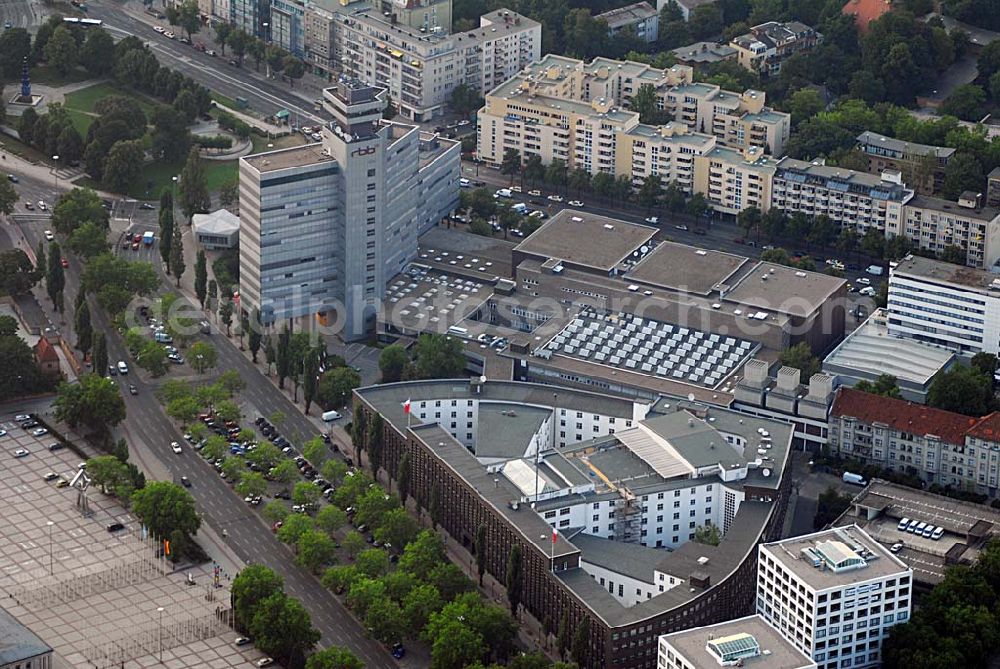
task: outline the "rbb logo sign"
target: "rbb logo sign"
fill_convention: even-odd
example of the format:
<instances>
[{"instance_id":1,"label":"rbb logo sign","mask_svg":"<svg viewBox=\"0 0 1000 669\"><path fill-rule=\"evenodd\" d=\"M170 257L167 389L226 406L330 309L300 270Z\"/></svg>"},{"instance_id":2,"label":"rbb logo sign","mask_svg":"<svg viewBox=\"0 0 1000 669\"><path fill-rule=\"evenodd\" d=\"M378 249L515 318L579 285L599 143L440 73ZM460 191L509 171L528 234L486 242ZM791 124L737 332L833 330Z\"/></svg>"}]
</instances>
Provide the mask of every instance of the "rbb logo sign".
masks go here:
<instances>
[{"instance_id":1,"label":"rbb logo sign","mask_svg":"<svg viewBox=\"0 0 1000 669\"><path fill-rule=\"evenodd\" d=\"M370 147L360 148L355 150L351 152L350 157L360 156L364 156L373 154L377 151L375 146L368 146Z\"/></svg>"}]
</instances>

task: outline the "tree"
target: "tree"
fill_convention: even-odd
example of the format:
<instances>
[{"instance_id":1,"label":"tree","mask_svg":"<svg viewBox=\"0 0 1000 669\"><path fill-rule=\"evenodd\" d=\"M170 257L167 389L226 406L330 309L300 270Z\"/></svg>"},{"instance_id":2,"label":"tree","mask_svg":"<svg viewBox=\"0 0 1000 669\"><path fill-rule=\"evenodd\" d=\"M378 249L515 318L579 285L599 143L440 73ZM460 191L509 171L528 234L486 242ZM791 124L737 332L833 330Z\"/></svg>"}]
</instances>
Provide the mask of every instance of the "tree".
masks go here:
<instances>
[{"instance_id":1,"label":"tree","mask_svg":"<svg viewBox=\"0 0 1000 669\"><path fill-rule=\"evenodd\" d=\"M199 32L202 25L197 0L186 0L179 6L177 24L186 32L189 40L193 34Z\"/></svg>"},{"instance_id":2,"label":"tree","mask_svg":"<svg viewBox=\"0 0 1000 669\"><path fill-rule=\"evenodd\" d=\"M164 208L161 200L161 208L159 214L159 220L160 238L159 247L161 260L168 275L170 272L170 260L172 256L172 248L174 236L174 221L172 204Z\"/></svg>"},{"instance_id":3,"label":"tree","mask_svg":"<svg viewBox=\"0 0 1000 669\"><path fill-rule=\"evenodd\" d=\"M861 380L855 384L854 389L860 391L892 398L901 398L897 377L890 374L880 374L873 383L866 380Z\"/></svg>"},{"instance_id":4,"label":"tree","mask_svg":"<svg viewBox=\"0 0 1000 669\"><path fill-rule=\"evenodd\" d=\"M986 92L981 86L970 84L963 84L956 87L940 106L940 114L954 116L963 120L976 122L983 118L984 112L984 105L986 101Z\"/></svg>"},{"instance_id":5,"label":"tree","mask_svg":"<svg viewBox=\"0 0 1000 669\"><path fill-rule=\"evenodd\" d=\"M52 242L50 247L48 261L48 267L46 277L46 290L49 297L58 311L62 313L63 307L63 293L65 285L65 277L62 265L62 258L60 248L57 242Z\"/></svg>"},{"instance_id":6,"label":"tree","mask_svg":"<svg viewBox=\"0 0 1000 669\"><path fill-rule=\"evenodd\" d=\"M305 64L301 59L289 54L283 60L283 65L284 75L289 79L290 87L294 87L294 81L301 78L305 73L306 69Z\"/></svg>"},{"instance_id":7,"label":"tree","mask_svg":"<svg viewBox=\"0 0 1000 669\"><path fill-rule=\"evenodd\" d=\"M817 510L814 518L813 525L814 529L821 529L827 526L839 517L849 507L851 500L851 496L839 493L836 488L831 486L818 496Z\"/></svg>"},{"instance_id":8,"label":"tree","mask_svg":"<svg viewBox=\"0 0 1000 669\"><path fill-rule=\"evenodd\" d=\"M356 531L352 531L347 534L342 543L342 547L351 558L357 555L367 546L366 541L363 535Z\"/></svg>"},{"instance_id":9,"label":"tree","mask_svg":"<svg viewBox=\"0 0 1000 669\"><path fill-rule=\"evenodd\" d=\"M945 167L942 188L942 197L954 201L966 190L971 190L975 192L982 192L984 179L981 162L973 155L965 151L957 151Z\"/></svg>"},{"instance_id":10,"label":"tree","mask_svg":"<svg viewBox=\"0 0 1000 669\"><path fill-rule=\"evenodd\" d=\"M529 154L525 159L523 168L524 178L530 182L538 182L544 180L545 170L541 157L537 154Z\"/></svg>"},{"instance_id":11,"label":"tree","mask_svg":"<svg viewBox=\"0 0 1000 669\"><path fill-rule=\"evenodd\" d=\"M450 108L457 114L463 117L467 117L474 111L483 106L484 102L481 96L473 89L464 83L460 83L452 89L450 96Z\"/></svg>"},{"instance_id":12,"label":"tree","mask_svg":"<svg viewBox=\"0 0 1000 669\"><path fill-rule=\"evenodd\" d=\"M18 197L17 193L13 186L9 181L5 180L0 185L0 212L6 216L14 212L14 205L16 204ZM2 108L0 108L0 113L2 113Z\"/></svg>"},{"instance_id":13,"label":"tree","mask_svg":"<svg viewBox=\"0 0 1000 669\"><path fill-rule=\"evenodd\" d=\"M305 405L305 412L308 416L310 407L316 397L318 389L319 375L319 353L315 350L310 350L305 355L302 362L303 372L303 398Z\"/></svg>"},{"instance_id":14,"label":"tree","mask_svg":"<svg viewBox=\"0 0 1000 669\"><path fill-rule=\"evenodd\" d=\"M188 126L198 114L196 109L181 110L174 107L160 106L152 113L152 123L154 127L152 135L152 152L154 156L170 161L178 160L190 150L191 140ZM178 95L176 105L190 106L193 101L193 95L189 90L184 90Z\"/></svg>"},{"instance_id":15,"label":"tree","mask_svg":"<svg viewBox=\"0 0 1000 669\"><path fill-rule=\"evenodd\" d=\"M645 179L636 196L639 204L647 209L651 209L656 206L662 194L662 182L658 175L652 174Z\"/></svg>"},{"instance_id":16,"label":"tree","mask_svg":"<svg viewBox=\"0 0 1000 669\"><path fill-rule=\"evenodd\" d=\"M183 487L168 481L154 481L148 483L143 489L136 491L133 497L133 511L155 537L169 537L176 531L187 537L193 536L200 526L201 520L196 510L193 498Z\"/></svg>"},{"instance_id":17,"label":"tree","mask_svg":"<svg viewBox=\"0 0 1000 669\"><path fill-rule=\"evenodd\" d=\"M442 335L432 334L420 334L414 350L415 354L414 371L416 378L424 379L443 378L456 378L463 374L465 367L464 349L460 340Z\"/></svg>"},{"instance_id":18,"label":"tree","mask_svg":"<svg viewBox=\"0 0 1000 669\"><path fill-rule=\"evenodd\" d=\"M55 415L57 420L65 421L71 427L84 425L96 433L103 435L125 418L125 407L120 393L117 388L111 381L94 374L86 374L81 376L77 384L61 384L54 405L56 409Z\"/></svg>"},{"instance_id":19,"label":"tree","mask_svg":"<svg viewBox=\"0 0 1000 669\"><path fill-rule=\"evenodd\" d=\"M695 542L707 545L718 546L721 540L718 526L711 524L695 527L694 538Z\"/></svg>"},{"instance_id":20,"label":"tree","mask_svg":"<svg viewBox=\"0 0 1000 669\"><path fill-rule=\"evenodd\" d=\"M545 173L545 181L557 189L561 186L565 185L567 180L567 167L565 161L558 159L553 159L546 168Z\"/></svg>"},{"instance_id":21,"label":"tree","mask_svg":"<svg viewBox=\"0 0 1000 669\"><path fill-rule=\"evenodd\" d=\"M508 600L512 615L516 615L521 599L523 584L523 572L522 557L520 545L516 544L511 547L508 557L506 568L506 577L505 582Z\"/></svg>"},{"instance_id":22,"label":"tree","mask_svg":"<svg viewBox=\"0 0 1000 669\"><path fill-rule=\"evenodd\" d=\"M199 249L197 253L194 284L195 292L201 306L204 307L207 296L207 270L206 257L203 249Z\"/></svg>"},{"instance_id":23,"label":"tree","mask_svg":"<svg viewBox=\"0 0 1000 669\"><path fill-rule=\"evenodd\" d=\"M0 251L0 290L9 295L20 295L30 290L47 271L47 265L44 253L38 256L39 264L37 268L33 265L25 252L19 249L11 249L6 251Z\"/></svg>"},{"instance_id":24,"label":"tree","mask_svg":"<svg viewBox=\"0 0 1000 669\"><path fill-rule=\"evenodd\" d=\"M382 376L382 383L390 383L402 380L404 372L408 363L408 357L405 349L396 343L383 349L380 354L379 359L379 366Z\"/></svg>"},{"instance_id":25,"label":"tree","mask_svg":"<svg viewBox=\"0 0 1000 669\"><path fill-rule=\"evenodd\" d=\"M260 473L250 471L243 474L239 482L236 487L236 491L243 496L255 497L264 495L267 490L267 482Z\"/></svg>"},{"instance_id":26,"label":"tree","mask_svg":"<svg viewBox=\"0 0 1000 669\"><path fill-rule=\"evenodd\" d=\"M97 224L100 228L107 230L109 226L109 213L103 206L100 198L94 190L87 188L75 188L60 197L52 211L52 224L57 231L68 236L79 226L89 222Z\"/></svg>"},{"instance_id":27,"label":"tree","mask_svg":"<svg viewBox=\"0 0 1000 669\"><path fill-rule=\"evenodd\" d=\"M30 59L32 53L30 33L23 28L17 27L2 31L0 35L0 75L8 80L15 80L20 75L23 61L26 57Z\"/></svg>"},{"instance_id":28,"label":"tree","mask_svg":"<svg viewBox=\"0 0 1000 669\"><path fill-rule=\"evenodd\" d=\"M215 368L217 364L217 351L210 343L203 341L198 341L192 345L188 353L188 360L194 370L200 373Z\"/></svg>"},{"instance_id":29,"label":"tree","mask_svg":"<svg viewBox=\"0 0 1000 669\"><path fill-rule=\"evenodd\" d=\"M586 660L589 653L590 643L590 619L587 617L582 617L578 624L574 634L571 651L571 655L574 661L580 666L586 666Z\"/></svg>"},{"instance_id":30,"label":"tree","mask_svg":"<svg viewBox=\"0 0 1000 669\"><path fill-rule=\"evenodd\" d=\"M86 259L108 252L109 246L107 240L107 231L96 223L88 221L74 230L68 238L66 245L69 250Z\"/></svg>"},{"instance_id":31,"label":"tree","mask_svg":"<svg viewBox=\"0 0 1000 669\"><path fill-rule=\"evenodd\" d=\"M287 596L282 592L276 592L259 603L249 626L250 635L259 649L268 655L289 660L300 657L314 646L321 636L319 632L312 627L309 614L298 600Z\"/></svg>"},{"instance_id":32,"label":"tree","mask_svg":"<svg viewBox=\"0 0 1000 669\"><path fill-rule=\"evenodd\" d=\"M88 30L86 39L80 50L79 57L80 62L90 74L99 77L105 76L111 73L114 67L114 50L115 46L112 36L106 31L100 28Z\"/></svg>"},{"instance_id":33,"label":"tree","mask_svg":"<svg viewBox=\"0 0 1000 669\"><path fill-rule=\"evenodd\" d=\"M314 505L318 502L320 495L320 489L305 480L295 484L292 493L292 500L295 504L308 506Z\"/></svg>"},{"instance_id":34,"label":"tree","mask_svg":"<svg viewBox=\"0 0 1000 669\"><path fill-rule=\"evenodd\" d=\"M272 365L276 364L277 354L272 337L268 336L265 343L265 357L268 367L268 375L270 375L271 367Z\"/></svg>"},{"instance_id":35,"label":"tree","mask_svg":"<svg viewBox=\"0 0 1000 669\"><path fill-rule=\"evenodd\" d=\"M669 114L658 108L658 98L655 87L652 84L646 83L640 86L638 90L632 97L628 104L630 109L639 113L641 123L656 125L660 125L669 121Z\"/></svg>"},{"instance_id":36,"label":"tree","mask_svg":"<svg viewBox=\"0 0 1000 669\"><path fill-rule=\"evenodd\" d=\"M111 148L104 163L103 176L103 182L115 192L126 193L136 180L141 170L143 162L143 148L140 141L126 141L122 140L115 143Z\"/></svg>"},{"instance_id":37,"label":"tree","mask_svg":"<svg viewBox=\"0 0 1000 669\"><path fill-rule=\"evenodd\" d=\"M404 617L402 609L398 603L387 597L383 597L373 602L368 608L364 621L366 626L373 637L385 643L397 642L407 630L408 622Z\"/></svg>"},{"instance_id":38,"label":"tree","mask_svg":"<svg viewBox=\"0 0 1000 669\"><path fill-rule=\"evenodd\" d=\"M997 371L998 365L998 359L996 355L985 351L981 351L973 356L970 362L970 366L984 376L988 378L993 378Z\"/></svg>"},{"instance_id":39,"label":"tree","mask_svg":"<svg viewBox=\"0 0 1000 669\"><path fill-rule=\"evenodd\" d=\"M232 319L234 312L234 307L233 303L227 296L221 301L219 309L219 320L226 326L227 336L231 336L231 331Z\"/></svg>"},{"instance_id":40,"label":"tree","mask_svg":"<svg viewBox=\"0 0 1000 669\"><path fill-rule=\"evenodd\" d=\"M336 646L331 647L321 650L311 655L306 662L305 669L364 669L364 663L360 660L350 651L344 647Z\"/></svg>"},{"instance_id":41,"label":"tree","mask_svg":"<svg viewBox=\"0 0 1000 669\"><path fill-rule=\"evenodd\" d=\"M788 104L788 110L791 114L793 123L797 126L806 120L812 118L822 111L825 106L822 97L816 89L812 88L801 88L793 93L790 98Z\"/></svg>"},{"instance_id":42,"label":"tree","mask_svg":"<svg viewBox=\"0 0 1000 669\"><path fill-rule=\"evenodd\" d=\"M315 468L320 468L327 457L327 448L322 438L317 436L306 442L302 447L303 457L311 463Z\"/></svg>"},{"instance_id":43,"label":"tree","mask_svg":"<svg viewBox=\"0 0 1000 669\"><path fill-rule=\"evenodd\" d=\"M821 365L819 360L813 354L807 342L801 342L781 352L779 356L779 362L784 366L792 367L800 370L803 381L806 381L820 371Z\"/></svg>"},{"instance_id":44,"label":"tree","mask_svg":"<svg viewBox=\"0 0 1000 669\"><path fill-rule=\"evenodd\" d=\"M94 352L92 360L92 368L97 376L103 376L107 369L108 361L107 345L105 336L102 332L94 330L92 332L93 348Z\"/></svg>"},{"instance_id":45,"label":"tree","mask_svg":"<svg viewBox=\"0 0 1000 669\"><path fill-rule=\"evenodd\" d=\"M937 408L976 417L985 415L992 410L994 404L993 393L993 379L983 374L976 368L957 365L949 371L939 374L932 383L928 391L927 404Z\"/></svg>"},{"instance_id":46,"label":"tree","mask_svg":"<svg viewBox=\"0 0 1000 669\"><path fill-rule=\"evenodd\" d=\"M197 147L192 147L179 179L179 193L181 209L190 224L194 214L206 212L211 207L211 199L207 187L206 177Z\"/></svg>"},{"instance_id":47,"label":"tree","mask_svg":"<svg viewBox=\"0 0 1000 669\"><path fill-rule=\"evenodd\" d=\"M248 346L252 354L253 363L256 364L258 354L261 348L262 340L260 317L259 309L255 309L249 321L248 342Z\"/></svg>"},{"instance_id":48,"label":"tree","mask_svg":"<svg viewBox=\"0 0 1000 669\"><path fill-rule=\"evenodd\" d=\"M224 459L222 466L221 474L232 484L238 484L247 472L246 462L243 457L237 456L232 456Z\"/></svg>"},{"instance_id":49,"label":"tree","mask_svg":"<svg viewBox=\"0 0 1000 669\"><path fill-rule=\"evenodd\" d=\"M424 530L417 535L416 539L406 546L398 564L400 569L411 573L419 579L426 580L433 569L439 564L447 560L442 539L438 534L428 530Z\"/></svg>"},{"instance_id":50,"label":"tree","mask_svg":"<svg viewBox=\"0 0 1000 669\"><path fill-rule=\"evenodd\" d=\"M77 43L69 29L65 26L58 26L44 47L45 61L61 75L64 76L78 64L79 52Z\"/></svg>"},{"instance_id":51,"label":"tree","mask_svg":"<svg viewBox=\"0 0 1000 669\"><path fill-rule=\"evenodd\" d=\"M348 402L354 389L361 385L360 375L350 367L338 367L324 373L320 378L316 393L316 401L326 410L345 406Z\"/></svg>"},{"instance_id":52,"label":"tree","mask_svg":"<svg viewBox=\"0 0 1000 669\"><path fill-rule=\"evenodd\" d=\"M336 550L334 542L326 531L310 530L300 535L296 544L297 554L296 562L315 574L335 560L335 554Z\"/></svg>"},{"instance_id":53,"label":"tree","mask_svg":"<svg viewBox=\"0 0 1000 669\"><path fill-rule=\"evenodd\" d=\"M157 378L164 375L168 370L167 355L162 345L154 341L146 340L143 346L136 357L136 361L139 366L149 371L152 376Z\"/></svg>"},{"instance_id":54,"label":"tree","mask_svg":"<svg viewBox=\"0 0 1000 669\"><path fill-rule=\"evenodd\" d=\"M510 176L510 184L513 184L515 176L521 172L521 154L515 149L507 148L504 153L501 165L501 173Z\"/></svg>"},{"instance_id":55,"label":"tree","mask_svg":"<svg viewBox=\"0 0 1000 669\"><path fill-rule=\"evenodd\" d=\"M180 226L173 226L170 248L169 263L170 273L174 276L177 288L179 288L181 277L186 268L184 260L183 249L182 232Z\"/></svg>"},{"instance_id":56,"label":"tree","mask_svg":"<svg viewBox=\"0 0 1000 669\"><path fill-rule=\"evenodd\" d=\"M405 452L400 458L397 466L396 477L397 488L401 503L405 507L406 502L408 497L411 483L411 465L409 453Z\"/></svg>"},{"instance_id":57,"label":"tree","mask_svg":"<svg viewBox=\"0 0 1000 669\"><path fill-rule=\"evenodd\" d=\"M72 125L65 125L58 136L57 147L58 154L62 160L71 163L78 160L83 156L84 148L84 144L83 139L78 131Z\"/></svg>"},{"instance_id":58,"label":"tree","mask_svg":"<svg viewBox=\"0 0 1000 669\"><path fill-rule=\"evenodd\" d=\"M86 300L82 300L74 315L74 326L77 336L77 347L83 354L86 358L93 344L93 327L91 321L89 305ZM84 294L82 290L77 294Z\"/></svg>"},{"instance_id":59,"label":"tree","mask_svg":"<svg viewBox=\"0 0 1000 669\"><path fill-rule=\"evenodd\" d=\"M431 641L431 669L448 669L473 665L481 659L485 642L481 635L458 620L449 620L441 625Z\"/></svg>"},{"instance_id":60,"label":"tree","mask_svg":"<svg viewBox=\"0 0 1000 669\"><path fill-rule=\"evenodd\" d=\"M238 622L245 627L249 625L261 603L274 594L283 592L283 581L282 577L269 568L258 564L250 564L242 569L232 582L231 592L234 612Z\"/></svg>"},{"instance_id":61,"label":"tree","mask_svg":"<svg viewBox=\"0 0 1000 669\"><path fill-rule=\"evenodd\" d=\"M401 550L412 541L419 531L419 527L415 519L402 508L396 508L387 512L382 516L381 521L375 531L376 539L392 547L396 550Z\"/></svg>"},{"instance_id":62,"label":"tree","mask_svg":"<svg viewBox=\"0 0 1000 669\"><path fill-rule=\"evenodd\" d=\"M694 193L685 206L685 210L690 217L697 218L706 215L711 211L711 208L707 201L702 193Z\"/></svg>"},{"instance_id":63,"label":"tree","mask_svg":"<svg viewBox=\"0 0 1000 669\"><path fill-rule=\"evenodd\" d=\"M318 513L316 517L316 526L331 536L347 523L347 517L345 512L335 505L325 505Z\"/></svg>"}]
</instances>

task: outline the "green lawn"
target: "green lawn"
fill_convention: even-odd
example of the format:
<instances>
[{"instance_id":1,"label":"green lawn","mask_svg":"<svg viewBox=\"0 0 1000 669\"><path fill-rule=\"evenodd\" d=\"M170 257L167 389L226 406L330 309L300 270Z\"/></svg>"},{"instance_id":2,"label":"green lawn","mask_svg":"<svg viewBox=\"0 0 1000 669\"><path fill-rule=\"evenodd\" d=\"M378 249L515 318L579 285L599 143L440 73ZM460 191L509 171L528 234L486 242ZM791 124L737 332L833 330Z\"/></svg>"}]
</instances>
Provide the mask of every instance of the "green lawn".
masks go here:
<instances>
[{"instance_id":1,"label":"green lawn","mask_svg":"<svg viewBox=\"0 0 1000 669\"><path fill-rule=\"evenodd\" d=\"M210 94L211 99L217 102L218 104L231 109L237 109L237 106L235 100L219 93L213 91Z\"/></svg>"},{"instance_id":2,"label":"green lawn","mask_svg":"<svg viewBox=\"0 0 1000 669\"><path fill-rule=\"evenodd\" d=\"M173 187L172 177L179 175L183 168L186 159L169 163L161 160L155 161L145 166L142 174L128 194L131 197L138 199L158 199L163 189ZM225 183L238 177L238 161L213 161L203 160L208 190L212 192L219 190ZM152 181L152 188L147 189L147 184Z\"/></svg>"},{"instance_id":3,"label":"green lawn","mask_svg":"<svg viewBox=\"0 0 1000 669\"><path fill-rule=\"evenodd\" d=\"M71 120L74 127L82 138L86 139L90 127L97 117L76 109L67 108L67 113Z\"/></svg>"},{"instance_id":4,"label":"green lawn","mask_svg":"<svg viewBox=\"0 0 1000 669\"><path fill-rule=\"evenodd\" d=\"M85 112L93 112L98 101L108 96L119 95L134 99L148 116L154 109L157 103L140 94L120 88L113 83L103 82L71 93L65 96L65 106L69 109L73 109Z\"/></svg>"},{"instance_id":5,"label":"green lawn","mask_svg":"<svg viewBox=\"0 0 1000 669\"><path fill-rule=\"evenodd\" d=\"M65 75L61 75L52 68L47 65L37 65L30 67L29 72L30 80L34 83L40 83L52 86L62 86L67 84L78 83L92 79L92 75L81 68L77 68L69 72ZM20 81L19 75L16 82Z\"/></svg>"}]
</instances>

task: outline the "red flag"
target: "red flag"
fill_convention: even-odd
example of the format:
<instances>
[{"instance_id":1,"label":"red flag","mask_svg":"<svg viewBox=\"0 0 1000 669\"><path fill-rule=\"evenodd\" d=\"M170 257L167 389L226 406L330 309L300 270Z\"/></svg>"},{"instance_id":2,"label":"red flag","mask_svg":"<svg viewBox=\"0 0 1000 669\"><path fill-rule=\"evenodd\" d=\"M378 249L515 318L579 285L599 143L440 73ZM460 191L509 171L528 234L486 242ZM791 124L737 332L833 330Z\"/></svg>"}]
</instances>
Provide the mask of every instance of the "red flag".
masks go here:
<instances>
[{"instance_id":1,"label":"red flag","mask_svg":"<svg viewBox=\"0 0 1000 669\"><path fill-rule=\"evenodd\" d=\"M404 402L403 406L405 414L409 414L411 411L411 403L410 399L408 399Z\"/></svg>"},{"instance_id":2,"label":"red flag","mask_svg":"<svg viewBox=\"0 0 1000 669\"><path fill-rule=\"evenodd\" d=\"M558 534L557 530L553 527L552 536L552 543L554 544L557 542Z\"/></svg>"}]
</instances>

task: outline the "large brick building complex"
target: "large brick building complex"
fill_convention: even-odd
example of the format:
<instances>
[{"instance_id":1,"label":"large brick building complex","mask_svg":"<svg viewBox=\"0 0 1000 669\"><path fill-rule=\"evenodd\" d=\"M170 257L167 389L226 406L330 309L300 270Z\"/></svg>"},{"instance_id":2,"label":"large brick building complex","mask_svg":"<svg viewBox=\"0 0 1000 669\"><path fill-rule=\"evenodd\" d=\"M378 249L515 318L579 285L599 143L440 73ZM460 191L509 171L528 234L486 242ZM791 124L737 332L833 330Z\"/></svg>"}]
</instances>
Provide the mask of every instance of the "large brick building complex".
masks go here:
<instances>
[{"instance_id":1,"label":"large brick building complex","mask_svg":"<svg viewBox=\"0 0 1000 669\"><path fill-rule=\"evenodd\" d=\"M586 667L654 668L659 635L752 613L754 607L757 544L778 538L783 521L790 480L785 473L793 433L789 425L683 399L665 397L651 404L540 384L475 379L426 381L379 385L355 390L355 419L368 449L385 471L394 474L403 455L408 453L411 495L423 509L433 509L438 524L456 541L472 551L480 527L486 528L486 570L503 581L512 547L521 547L524 609L554 634L565 615L573 631L589 626ZM697 529L715 525L722 540L717 546L693 542Z\"/></svg>"}]
</instances>

